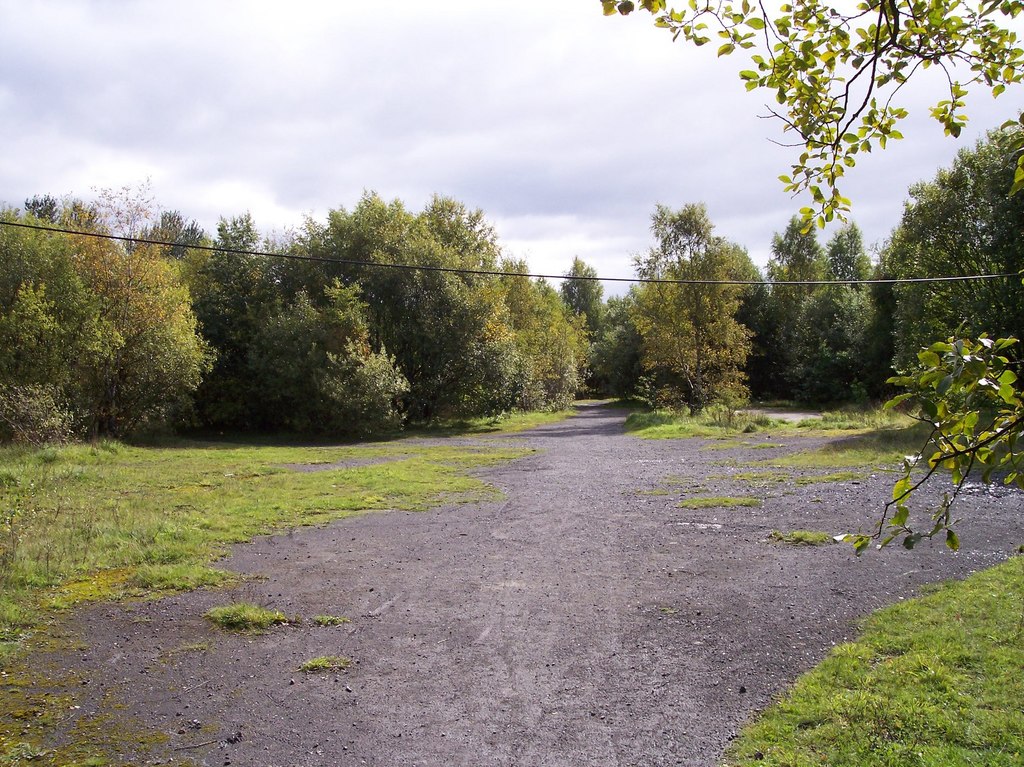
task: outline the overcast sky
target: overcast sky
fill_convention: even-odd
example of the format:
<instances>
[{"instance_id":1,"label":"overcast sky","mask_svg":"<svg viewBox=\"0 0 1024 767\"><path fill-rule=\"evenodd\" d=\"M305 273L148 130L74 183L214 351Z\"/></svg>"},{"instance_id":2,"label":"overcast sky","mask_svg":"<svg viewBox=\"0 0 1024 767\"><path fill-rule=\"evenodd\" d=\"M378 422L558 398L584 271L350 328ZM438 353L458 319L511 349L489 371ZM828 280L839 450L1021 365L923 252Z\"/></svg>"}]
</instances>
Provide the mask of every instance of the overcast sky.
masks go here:
<instances>
[{"instance_id":1,"label":"overcast sky","mask_svg":"<svg viewBox=\"0 0 1024 767\"><path fill-rule=\"evenodd\" d=\"M526 258L534 271L563 274L577 254L606 276L632 276L631 255L649 246L648 223L653 206L705 201L719 233L745 246L759 265L766 263L772 237L805 202L784 194L776 176L788 172L792 150L777 147L778 124L764 119L763 95L746 93L736 73L749 65L742 54L717 60L711 47L692 49L652 26L649 14L603 18L598 0L444 0L236 2L225 0L31 2L0 0L0 203L17 206L33 194L92 196L94 189L149 181L162 209L177 209L212 230L218 218L250 211L263 232L286 231L310 215L321 220L331 208L352 208L367 189L419 211L434 192L483 209L510 257ZM868 243L881 242L898 221L909 184L932 177L956 152L1021 109L1021 92L1009 92L997 101L978 91L967 104L972 126L957 142L927 117L927 104L939 98L936 82L907 94L913 118L902 128L907 139L861 161L844 188Z\"/></svg>"}]
</instances>

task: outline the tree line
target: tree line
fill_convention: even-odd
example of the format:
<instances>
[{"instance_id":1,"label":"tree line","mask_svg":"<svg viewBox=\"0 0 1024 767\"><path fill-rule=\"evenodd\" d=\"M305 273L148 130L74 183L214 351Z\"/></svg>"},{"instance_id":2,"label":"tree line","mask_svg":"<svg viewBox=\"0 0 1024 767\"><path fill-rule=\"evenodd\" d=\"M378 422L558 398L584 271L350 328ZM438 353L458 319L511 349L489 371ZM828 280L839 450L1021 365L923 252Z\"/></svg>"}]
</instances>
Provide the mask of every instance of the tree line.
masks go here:
<instances>
[{"instance_id":1,"label":"tree line","mask_svg":"<svg viewBox=\"0 0 1024 767\"><path fill-rule=\"evenodd\" d=\"M867 285L842 283L866 279L1014 273L1024 269L1024 197L1006 197L1017 160L996 133L929 180L913 186L901 221L874 261L867 255L859 228L850 222L823 244L798 216L775 235L764 275L741 246L717 235L704 204L656 208L651 218L652 246L634 259L639 282L624 296L605 299L594 269L576 258L561 289L521 275L527 264L504 257L496 234L482 212L437 195L418 213L368 192L352 210L338 209L284 237L263 238L250 214L221 219L212 234L178 212L154 213L144 191L104 191L94 203L39 195L0 215L10 222L125 235L127 242L0 226L0 437L40 439L127 434L154 426L361 436L397 430L405 423L566 406L581 392L640 398L652 404L698 411L714 403L736 404L752 397L819 403L881 399L894 372L914 365L918 349L955 332L1021 336L1024 318L1018 279ZM793 281L824 282L817 286L783 286ZM251 253L272 250L283 259Z\"/></svg>"},{"instance_id":2,"label":"tree line","mask_svg":"<svg viewBox=\"0 0 1024 767\"><path fill-rule=\"evenodd\" d=\"M0 423L7 436L118 435L163 425L237 431L282 431L360 436L394 430L405 422L499 414L507 411L566 407L576 396L586 364L586 329L551 285L517 275L526 265L502 257L495 233L482 214L448 198L435 197L418 213L366 193L353 210L332 210L325 221L308 220L299 232L271 241L262 238L250 214L221 219L213 236L175 211L153 216L145 196L128 189L104 193L94 205L42 196L26 201L24 210L3 211L5 220L177 243L170 247L0 226ZM505 272L496 278L380 264ZM244 252L263 249L290 257L273 258Z\"/></svg>"},{"instance_id":3,"label":"tree line","mask_svg":"<svg viewBox=\"0 0 1024 767\"><path fill-rule=\"evenodd\" d=\"M703 205L692 204L675 211L660 206L651 218L655 246L635 259L639 276L685 279L753 281L754 285L639 284L622 297L607 300L591 351L591 375L599 386L618 396L638 396L654 405L699 410L714 401L732 402L750 395L763 400L780 399L814 404L877 401L894 393L886 381L897 373L917 366L919 350L954 334L1023 337L1024 313L1019 274L1024 268L1024 197L1007 195L1016 171L1016 153L1004 134L994 133L973 148L962 150L950 167L939 171L934 179L912 185L900 222L873 261L866 252L861 232L853 222L841 227L824 245L802 217L795 215L773 239L765 275L760 275L742 248L717 236ZM890 284L846 284L842 281L981 275L1012 275L996 279ZM818 286L783 286L780 282L825 282Z\"/></svg>"}]
</instances>

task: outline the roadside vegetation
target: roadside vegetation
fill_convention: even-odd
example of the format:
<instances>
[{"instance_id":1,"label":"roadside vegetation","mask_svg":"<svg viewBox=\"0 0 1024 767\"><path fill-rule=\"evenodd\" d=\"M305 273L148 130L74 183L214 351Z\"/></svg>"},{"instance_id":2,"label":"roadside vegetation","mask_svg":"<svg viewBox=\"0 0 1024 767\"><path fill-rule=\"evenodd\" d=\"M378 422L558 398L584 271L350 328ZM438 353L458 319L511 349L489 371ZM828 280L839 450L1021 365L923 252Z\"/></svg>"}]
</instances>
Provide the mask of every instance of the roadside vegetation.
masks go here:
<instances>
[{"instance_id":1,"label":"roadside vegetation","mask_svg":"<svg viewBox=\"0 0 1024 767\"><path fill-rule=\"evenodd\" d=\"M799 679L790 691L739 735L725 759L729 767L801 767L826 764L832 767L867 767L889 765L920 765L924 767L1011 767L1024 761L1024 680L1020 673L1024 660L1024 557L1020 556L961 582L942 585L926 596L884 609L866 619L863 633L856 641L836 647L819 666Z\"/></svg>"},{"instance_id":2,"label":"roadside vegetation","mask_svg":"<svg viewBox=\"0 0 1024 767\"><path fill-rule=\"evenodd\" d=\"M337 447L253 446L219 442L178 441L159 447L136 447L114 442L35 449L20 447L0 448L0 497L5 512L0 525L0 659L45 613L84 602L151 593L222 585L237 577L214 566L230 545L262 534L383 509L421 510L444 503L493 499L498 491L471 475L472 470L525 455L528 450L512 447L419 446L409 441Z\"/></svg>"}]
</instances>

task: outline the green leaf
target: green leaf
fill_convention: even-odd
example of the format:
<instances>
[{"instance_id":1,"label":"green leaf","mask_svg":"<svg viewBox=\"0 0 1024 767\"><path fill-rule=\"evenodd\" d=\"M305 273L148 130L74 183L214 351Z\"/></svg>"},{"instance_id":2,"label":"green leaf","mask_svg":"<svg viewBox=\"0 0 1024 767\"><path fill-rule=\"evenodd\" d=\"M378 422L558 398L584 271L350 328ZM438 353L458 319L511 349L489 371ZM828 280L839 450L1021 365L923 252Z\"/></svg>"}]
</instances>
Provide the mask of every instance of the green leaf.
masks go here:
<instances>
[{"instance_id":1,"label":"green leaf","mask_svg":"<svg viewBox=\"0 0 1024 767\"><path fill-rule=\"evenodd\" d=\"M953 551L958 551L960 547L960 542L956 533L951 529L947 529L946 534L946 546Z\"/></svg>"}]
</instances>

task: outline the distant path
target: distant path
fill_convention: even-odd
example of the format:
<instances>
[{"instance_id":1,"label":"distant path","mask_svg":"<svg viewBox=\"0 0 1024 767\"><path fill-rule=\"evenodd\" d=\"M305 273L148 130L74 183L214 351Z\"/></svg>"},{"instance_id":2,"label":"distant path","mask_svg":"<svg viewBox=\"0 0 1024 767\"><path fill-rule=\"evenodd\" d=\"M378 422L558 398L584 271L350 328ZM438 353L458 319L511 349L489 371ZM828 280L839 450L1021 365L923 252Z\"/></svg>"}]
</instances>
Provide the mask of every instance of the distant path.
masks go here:
<instances>
[{"instance_id":1,"label":"distant path","mask_svg":"<svg viewBox=\"0 0 1024 767\"><path fill-rule=\"evenodd\" d=\"M955 556L936 546L909 553L897 548L856 558L842 545L797 550L764 542L771 529L811 528L839 531L865 524L886 496L890 475L831 485L755 485L722 477L737 469L720 461L762 459L788 448L702 450L703 440L643 441L622 433L623 412L587 405L575 418L502 439L537 447L540 453L485 473L506 492L505 501L415 513L377 513L238 546L225 566L266 577L229 591L197 592L131 607L103 606L82 613L79 627L89 649L70 658L94 691L128 704L123 716L134 716L170 736L164 756L203 765L374 765L382 767L508 766L714 765L741 723L851 632L852 618L913 592L916 586L996 563L1021 536L1020 498L971 498L973 521L961 530L967 552ZM244 598L306 617L306 623L256 638L217 633L200 617L210 606ZM677 507L680 495L758 495L762 508L686 510ZM304 675L296 670L304 660L325 654L350 656L358 663L344 674ZM314 627L308 618L320 613L348 615L353 623L333 628ZM790 446L815 444L813 438L783 438Z\"/></svg>"}]
</instances>

